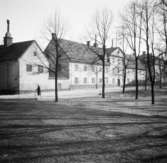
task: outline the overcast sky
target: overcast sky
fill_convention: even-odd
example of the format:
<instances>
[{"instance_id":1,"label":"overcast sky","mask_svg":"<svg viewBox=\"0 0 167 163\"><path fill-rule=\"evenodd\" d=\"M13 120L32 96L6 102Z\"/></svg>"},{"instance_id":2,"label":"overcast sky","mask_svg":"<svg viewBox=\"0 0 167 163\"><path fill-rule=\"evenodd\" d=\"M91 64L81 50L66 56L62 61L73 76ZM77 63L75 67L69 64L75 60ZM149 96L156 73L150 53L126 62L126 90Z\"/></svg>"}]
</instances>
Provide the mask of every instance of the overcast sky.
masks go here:
<instances>
[{"instance_id":1,"label":"overcast sky","mask_svg":"<svg viewBox=\"0 0 167 163\"><path fill-rule=\"evenodd\" d=\"M6 31L6 19L10 19L11 23L11 29L10 31L14 39L14 42L23 41L34 39L39 40L41 37L41 32L45 23L49 16L53 15L55 10L59 10L63 16L67 25L67 31L64 38L76 41L81 41L82 37L87 32L85 28L91 20L91 18L94 14L97 9L108 8L112 10L113 14L113 38L114 36L114 28L119 19L118 17L119 13L123 8L124 6L129 0L0 0L0 40L1 44L4 35Z\"/></svg>"}]
</instances>

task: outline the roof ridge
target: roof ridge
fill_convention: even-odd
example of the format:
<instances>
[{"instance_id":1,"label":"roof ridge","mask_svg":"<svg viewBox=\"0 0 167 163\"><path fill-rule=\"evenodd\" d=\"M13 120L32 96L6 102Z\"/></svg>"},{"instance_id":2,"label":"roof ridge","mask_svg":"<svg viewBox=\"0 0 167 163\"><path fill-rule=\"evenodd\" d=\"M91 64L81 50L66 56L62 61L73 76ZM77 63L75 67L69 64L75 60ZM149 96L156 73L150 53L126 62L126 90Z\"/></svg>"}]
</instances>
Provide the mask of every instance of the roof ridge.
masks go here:
<instances>
[{"instance_id":1,"label":"roof ridge","mask_svg":"<svg viewBox=\"0 0 167 163\"><path fill-rule=\"evenodd\" d=\"M26 41L21 41L12 43L11 46L15 44L24 43L37 41L35 40L28 40ZM0 46L4 46L2 43Z\"/></svg>"},{"instance_id":2,"label":"roof ridge","mask_svg":"<svg viewBox=\"0 0 167 163\"><path fill-rule=\"evenodd\" d=\"M29 40L25 41L21 41L15 42L13 44L23 43L30 42L34 42L36 40Z\"/></svg>"}]
</instances>

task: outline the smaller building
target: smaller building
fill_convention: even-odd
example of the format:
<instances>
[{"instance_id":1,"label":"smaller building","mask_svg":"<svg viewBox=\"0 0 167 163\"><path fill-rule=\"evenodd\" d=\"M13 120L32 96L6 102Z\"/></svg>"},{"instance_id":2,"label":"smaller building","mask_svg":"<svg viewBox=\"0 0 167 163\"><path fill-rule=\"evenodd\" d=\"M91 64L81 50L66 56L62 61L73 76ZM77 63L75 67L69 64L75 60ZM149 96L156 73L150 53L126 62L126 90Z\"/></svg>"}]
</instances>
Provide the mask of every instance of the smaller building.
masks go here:
<instances>
[{"instance_id":1,"label":"smaller building","mask_svg":"<svg viewBox=\"0 0 167 163\"><path fill-rule=\"evenodd\" d=\"M0 46L0 92L1 94L8 93L20 93L30 91L35 91L38 85L43 89L47 89L48 83L48 70L45 68L48 66L48 62L46 58L38 44L35 40L26 41L13 43L13 39L10 33L10 23L8 19L7 21L7 31L4 38L4 44Z\"/></svg>"}]
</instances>

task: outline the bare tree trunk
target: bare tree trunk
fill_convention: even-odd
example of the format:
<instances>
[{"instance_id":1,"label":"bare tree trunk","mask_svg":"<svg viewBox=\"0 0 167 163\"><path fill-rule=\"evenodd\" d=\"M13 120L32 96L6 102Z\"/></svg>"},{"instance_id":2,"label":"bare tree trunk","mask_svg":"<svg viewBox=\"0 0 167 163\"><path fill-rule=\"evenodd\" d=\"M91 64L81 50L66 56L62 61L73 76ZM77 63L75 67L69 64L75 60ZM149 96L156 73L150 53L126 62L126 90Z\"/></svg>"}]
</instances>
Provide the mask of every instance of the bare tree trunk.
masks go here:
<instances>
[{"instance_id":1,"label":"bare tree trunk","mask_svg":"<svg viewBox=\"0 0 167 163\"><path fill-rule=\"evenodd\" d=\"M106 49L105 48L105 43L103 46L103 54L102 67L103 67L102 70L102 98L105 98L105 53Z\"/></svg>"},{"instance_id":2,"label":"bare tree trunk","mask_svg":"<svg viewBox=\"0 0 167 163\"><path fill-rule=\"evenodd\" d=\"M147 58L147 62L149 75L151 87L151 100L153 105L155 103L154 90L154 77L152 73L153 70L155 74L155 69L154 64L155 62L154 61L155 57L153 53L153 58L151 57L149 50L149 20L148 9L148 5L147 3L149 2L146 2L145 7L145 11L146 9L145 13L146 13L145 17L146 25L146 42ZM153 49L153 44L152 47L152 52L154 52ZM152 61L150 61L151 58L151 60L153 59L153 63L151 64Z\"/></svg>"},{"instance_id":3,"label":"bare tree trunk","mask_svg":"<svg viewBox=\"0 0 167 163\"><path fill-rule=\"evenodd\" d=\"M159 59L159 87L161 90L162 86L162 72L161 63L161 59Z\"/></svg>"},{"instance_id":4,"label":"bare tree trunk","mask_svg":"<svg viewBox=\"0 0 167 163\"><path fill-rule=\"evenodd\" d=\"M55 102L58 102L58 58L56 55L56 59L55 70Z\"/></svg>"},{"instance_id":5,"label":"bare tree trunk","mask_svg":"<svg viewBox=\"0 0 167 163\"><path fill-rule=\"evenodd\" d=\"M56 49L56 56L55 69L55 102L58 102L58 66L59 52L59 48L58 50L59 46L58 48L58 42L57 37L55 41L56 45L55 43Z\"/></svg>"},{"instance_id":6,"label":"bare tree trunk","mask_svg":"<svg viewBox=\"0 0 167 163\"><path fill-rule=\"evenodd\" d=\"M134 43L133 42L134 45L134 49L135 63L135 81L136 87L135 98L137 101L138 97L138 61L136 49L136 36L137 38L136 34L137 36L136 23L136 5L134 2L133 7L133 11L134 9L133 13L134 11L133 15L134 13L133 18L133 29L134 27L133 31L134 39L133 37L134 41L133 39Z\"/></svg>"},{"instance_id":7,"label":"bare tree trunk","mask_svg":"<svg viewBox=\"0 0 167 163\"><path fill-rule=\"evenodd\" d=\"M167 28L166 24L167 20L166 21L167 17L165 10L165 1L163 1L163 24L164 28L165 42L165 47L166 45L165 51L167 57Z\"/></svg>"},{"instance_id":8,"label":"bare tree trunk","mask_svg":"<svg viewBox=\"0 0 167 163\"><path fill-rule=\"evenodd\" d=\"M163 25L164 29L165 43L165 56L167 56L167 24L166 26L167 20L167 16L165 10L165 5L167 8L167 2L165 2L164 0L162 1L163 5ZM165 71L163 72L166 72L166 65L164 68Z\"/></svg>"},{"instance_id":9,"label":"bare tree trunk","mask_svg":"<svg viewBox=\"0 0 167 163\"><path fill-rule=\"evenodd\" d=\"M97 90L98 88L98 71L96 70L95 69L96 73L96 85L95 86Z\"/></svg>"},{"instance_id":10,"label":"bare tree trunk","mask_svg":"<svg viewBox=\"0 0 167 163\"><path fill-rule=\"evenodd\" d=\"M126 67L124 68L123 77L123 86L122 93L124 94L125 93L126 81Z\"/></svg>"},{"instance_id":11,"label":"bare tree trunk","mask_svg":"<svg viewBox=\"0 0 167 163\"><path fill-rule=\"evenodd\" d=\"M135 60L135 78L136 86L136 90L135 99L138 99L138 59L136 55Z\"/></svg>"},{"instance_id":12,"label":"bare tree trunk","mask_svg":"<svg viewBox=\"0 0 167 163\"><path fill-rule=\"evenodd\" d=\"M49 62L48 70L54 73L54 77L55 81L54 82L55 89L54 96L55 94L54 101L57 102L58 102L58 74L59 62L59 58L62 54L61 50L60 52L61 47L60 43L63 35L64 34L64 30L65 24L63 23L61 15L56 11L55 12L54 17L50 17L52 18L47 20L49 21L46 24L46 35L45 39L50 40L50 38L51 35L52 38L49 44L48 45L52 44L54 47L53 49L52 46L47 46L47 48L45 50L46 56L47 54L47 58ZM49 33L50 35L49 37L47 37L47 36Z\"/></svg>"},{"instance_id":13,"label":"bare tree trunk","mask_svg":"<svg viewBox=\"0 0 167 163\"><path fill-rule=\"evenodd\" d=\"M122 93L124 94L125 93L126 81L126 67L127 69L126 65L126 61L125 48L125 39L124 26L123 27L123 40L122 38L123 42L123 48L122 46L123 50L123 54L124 52L123 57L123 86Z\"/></svg>"},{"instance_id":14,"label":"bare tree trunk","mask_svg":"<svg viewBox=\"0 0 167 163\"><path fill-rule=\"evenodd\" d=\"M146 67L145 80L145 91L147 91L147 80L148 76L147 67Z\"/></svg>"},{"instance_id":15,"label":"bare tree trunk","mask_svg":"<svg viewBox=\"0 0 167 163\"><path fill-rule=\"evenodd\" d=\"M152 100L152 104L156 103L155 102L154 87L154 82L151 82L151 92Z\"/></svg>"}]
</instances>

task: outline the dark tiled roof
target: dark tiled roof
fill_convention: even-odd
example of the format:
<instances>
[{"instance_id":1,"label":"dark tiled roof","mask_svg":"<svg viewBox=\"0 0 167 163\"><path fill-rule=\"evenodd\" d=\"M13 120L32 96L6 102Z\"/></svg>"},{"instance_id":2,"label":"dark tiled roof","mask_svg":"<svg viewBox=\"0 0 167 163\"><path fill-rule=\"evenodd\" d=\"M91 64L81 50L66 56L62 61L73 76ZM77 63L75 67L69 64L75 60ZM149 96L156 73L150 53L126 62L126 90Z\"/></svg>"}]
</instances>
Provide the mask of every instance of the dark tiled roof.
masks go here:
<instances>
[{"instance_id":1,"label":"dark tiled roof","mask_svg":"<svg viewBox=\"0 0 167 163\"><path fill-rule=\"evenodd\" d=\"M143 64L147 64L147 55L145 54L141 54L143 55L139 56L139 58ZM155 65L159 65L159 61L162 60L160 61L165 61L163 59L157 56L154 56L155 60ZM153 55L152 57L150 53L149 59L150 57L150 64L154 63L153 62Z\"/></svg>"},{"instance_id":2,"label":"dark tiled roof","mask_svg":"<svg viewBox=\"0 0 167 163\"><path fill-rule=\"evenodd\" d=\"M127 56L126 55L127 62L128 60L127 67L129 69L135 69L135 57L131 55ZM138 59L138 69L141 70L145 70L145 65L140 61L142 60Z\"/></svg>"},{"instance_id":3,"label":"dark tiled roof","mask_svg":"<svg viewBox=\"0 0 167 163\"><path fill-rule=\"evenodd\" d=\"M11 60L15 60L21 57L22 55L26 50L34 41L35 40L29 40L31 41L20 42L14 43L8 47L3 46L5 45L0 45L0 62L5 61Z\"/></svg>"},{"instance_id":4,"label":"dark tiled roof","mask_svg":"<svg viewBox=\"0 0 167 163\"><path fill-rule=\"evenodd\" d=\"M110 56L121 58L124 56L121 56L113 54L114 51L118 49L120 51L123 53L124 53L121 48L117 47L110 47L112 48L107 48L106 51L107 51L107 55Z\"/></svg>"},{"instance_id":5,"label":"dark tiled roof","mask_svg":"<svg viewBox=\"0 0 167 163\"><path fill-rule=\"evenodd\" d=\"M76 62L91 64L101 64L101 62L98 57L97 54L102 54L102 48L95 48L91 46L92 47L89 47L85 44L72 41L61 39L60 41L60 45L63 50L64 53L71 61ZM51 48L53 51L53 39L49 44L45 51L46 55L48 54L49 55Z\"/></svg>"}]
</instances>

